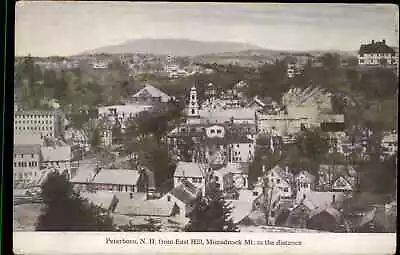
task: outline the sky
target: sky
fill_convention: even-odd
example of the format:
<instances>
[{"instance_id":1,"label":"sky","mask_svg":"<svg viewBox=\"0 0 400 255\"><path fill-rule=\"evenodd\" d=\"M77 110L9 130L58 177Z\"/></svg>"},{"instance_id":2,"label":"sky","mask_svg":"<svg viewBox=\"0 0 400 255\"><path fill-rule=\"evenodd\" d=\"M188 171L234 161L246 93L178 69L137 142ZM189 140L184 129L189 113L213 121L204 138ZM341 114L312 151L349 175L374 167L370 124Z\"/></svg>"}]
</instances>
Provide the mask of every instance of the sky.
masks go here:
<instances>
[{"instance_id":1,"label":"sky","mask_svg":"<svg viewBox=\"0 0 400 255\"><path fill-rule=\"evenodd\" d=\"M255 3L241 4L235 3L217 3L117 2L53 2L40 1L36 2L17 2L15 12L15 55L21 56L30 54L34 56L72 55L99 47L123 43L129 40L145 38L174 38L207 41L226 41L248 43L272 50L338 50L351 51L358 50L360 44L385 39L390 46L398 46L398 7L394 5L326 4L277 4Z\"/></svg>"}]
</instances>

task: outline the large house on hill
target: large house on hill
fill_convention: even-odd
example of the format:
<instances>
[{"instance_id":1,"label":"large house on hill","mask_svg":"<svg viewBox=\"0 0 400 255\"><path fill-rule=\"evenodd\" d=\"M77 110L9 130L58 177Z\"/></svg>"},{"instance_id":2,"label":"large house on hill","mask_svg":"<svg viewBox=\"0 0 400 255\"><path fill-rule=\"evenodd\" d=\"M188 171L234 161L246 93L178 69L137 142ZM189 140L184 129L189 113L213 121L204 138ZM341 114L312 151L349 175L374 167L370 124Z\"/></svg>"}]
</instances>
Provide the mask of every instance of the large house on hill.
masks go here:
<instances>
[{"instance_id":1,"label":"large house on hill","mask_svg":"<svg viewBox=\"0 0 400 255\"><path fill-rule=\"evenodd\" d=\"M393 48L387 45L385 40L375 42L373 39L370 44L362 44L358 53L358 62L360 66L377 66L394 65L398 65L398 55Z\"/></svg>"}]
</instances>

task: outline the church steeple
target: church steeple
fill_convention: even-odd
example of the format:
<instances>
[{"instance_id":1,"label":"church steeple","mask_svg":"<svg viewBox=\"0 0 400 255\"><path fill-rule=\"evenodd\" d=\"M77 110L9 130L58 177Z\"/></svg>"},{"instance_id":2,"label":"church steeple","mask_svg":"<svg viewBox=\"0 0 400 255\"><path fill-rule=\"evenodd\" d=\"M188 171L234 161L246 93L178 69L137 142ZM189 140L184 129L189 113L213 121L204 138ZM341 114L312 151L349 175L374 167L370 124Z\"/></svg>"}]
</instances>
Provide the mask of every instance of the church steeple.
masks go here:
<instances>
[{"instance_id":1,"label":"church steeple","mask_svg":"<svg viewBox=\"0 0 400 255\"><path fill-rule=\"evenodd\" d=\"M199 115L199 105L197 96L197 92L195 86L193 86L190 91L190 96L188 110L188 116L191 117L198 117Z\"/></svg>"}]
</instances>

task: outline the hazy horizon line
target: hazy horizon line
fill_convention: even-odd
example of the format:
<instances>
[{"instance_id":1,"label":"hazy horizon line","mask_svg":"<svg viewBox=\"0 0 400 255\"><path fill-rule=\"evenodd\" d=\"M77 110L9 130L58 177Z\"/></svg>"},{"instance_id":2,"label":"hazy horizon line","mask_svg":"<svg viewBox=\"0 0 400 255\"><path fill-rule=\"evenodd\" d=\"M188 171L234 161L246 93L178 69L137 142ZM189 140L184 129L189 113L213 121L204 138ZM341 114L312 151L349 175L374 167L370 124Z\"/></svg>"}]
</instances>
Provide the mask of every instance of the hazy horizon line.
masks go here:
<instances>
[{"instance_id":1,"label":"hazy horizon line","mask_svg":"<svg viewBox=\"0 0 400 255\"><path fill-rule=\"evenodd\" d=\"M306 50L292 49L285 49L269 48L263 47L254 43L239 41L227 41L217 40L213 41L203 40L196 40L188 38L173 38L151 37L142 37L144 38L129 39L124 42L116 44L109 44L83 51L68 55L59 55L55 54L49 55L41 55L43 56L29 54L25 55L19 55L15 54L14 57L28 57L28 56L40 58L57 57L72 57L81 55L102 54L109 54L113 55L118 54L133 54L141 52L132 52L108 53L104 52L92 53L86 53L84 52L95 50L99 48L116 46L131 42L143 40L182 40L195 42L208 43L234 43L250 45L255 47L247 50L235 51L219 52L215 52L215 54L222 53L239 52L243 52L251 50L262 50L280 52L302 52L306 53L311 52L319 52L323 51L328 52L326 51L333 52L347 52L349 53L358 51L358 49L348 50L335 48L319 49ZM214 54L212 53L196 55L195 56ZM142 54L153 54L155 53L148 52L146 53L140 53ZM392 46L388 45L391 47L398 47L396 46ZM156 55L163 55L161 54L155 54ZM193 56L187 56L190 57L195 57Z\"/></svg>"}]
</instances>

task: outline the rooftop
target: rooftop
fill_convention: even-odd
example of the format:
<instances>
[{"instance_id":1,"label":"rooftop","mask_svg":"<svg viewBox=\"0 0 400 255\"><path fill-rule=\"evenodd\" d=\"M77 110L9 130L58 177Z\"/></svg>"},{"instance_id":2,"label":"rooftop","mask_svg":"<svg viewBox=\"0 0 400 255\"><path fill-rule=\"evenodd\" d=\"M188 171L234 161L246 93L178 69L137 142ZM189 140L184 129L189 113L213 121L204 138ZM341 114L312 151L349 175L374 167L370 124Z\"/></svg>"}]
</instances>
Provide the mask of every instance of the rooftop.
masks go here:
<instances>
[{"instance_id":1,"label":"rooftop","mask_svg":"<svg viewBox=\"0 0 400 255\"><path fill-rule=\"evenodd\" d=\"M187 185L191 182L183 182L183 183L171 190L169 193L170 194L177 198L179 200L186 204L189 204L196 200L199 194L200 190L193 185L189 186Z\"/></svg>"},{"instance_id":2,"label":"rooftop","mask_svg":"<svg viewBox=\"0 0 400 255\"><path fill-rule=\"evenodd\" d=\"M203 177L203 172L199 164L191 162L187 162L179 161L177 164L176 171L175 169L174 177Z\"/></svg>"},{"instance_id":3,"label":"rooftop","mask_svg":"<svg viewBox=\"0 0 400 255\"><path fill-rule=\"evenodd\" d=\"M160 98L164 101L166 101L170 100L170 96L158 89L151 85L147 84L145 87L132 96L133 97L140 97L144 96L149 97L147 96Z\"/></svg>"},{"instance_id":4,"label":"rooftop","mask_svg":"<svg viewBox=\"0 0 400 255\"><path fill-rule=\"evenodd\" d=\"M98 174L94 177L93 182L93 183L102 184L110 184L129 185L136 185L140 175L138 171L137 170L123 169L101 169Z\"/></svg>"},{"instance_id":5,"label":"rooftop","mask_svg":"<svg viewBox=\"0 0 400 255\"><path fill-rule=\"evenodd\" d=\"M20 110L22 111L17 110L19 111L14 111L14 114L17 115L53 115L59 113L59 111L57 110L51 110L45 111L47 110Z\"/></svg>"},{"instance_id":6,"label":"rooftop","mask_svg":"<svg viewBox=\"0 0 400 255\"><path fill-rule=\"evenodd\" d=\"M234 200L228 200L226 201L231 203L233 207L231 216L234 223L238 223L251 213L252 209L252 204L250 201Z\"/></svg>"},{"instance_id":7,"label":"rooftop","mask_svg":"<svg viewBox=\"0 0 400 255\"><path fill-rule=\"evenodd\" d=\"M99 114L103 115L104 114L108 114L110 113L110 109L116 109L116 112L120 114L122 114L122 113L128 116L130 115L128 114L136 114L140 112L146 111L152 108L152 106L148 105L132 104L128 104L126 105L118 105L104 106L99 108Z\"/></svg>"},{"instance_id":8,"label":"rooftop","mask_svg":"<svg viewBox=\"0 0 400 255\"><path fill-rule=\"evenodd\" d=\"M108 209L110 206L113 199L115 195L113 193L109 192L103 192L99 191L94 193L92 192L80 192L80 196L84 199L87 199L88 201L89 202L101 207L105 209Z\"/></svg>"},{"instance_id":9,"label":"rooftop","mask_svg":"<svg viewBox=\"0 0 400 255\"><path fill-rule=\"evenodd\" d=\"M312 211L317 211L319 212L327 208L332 206L332 205L336 206L340 204L347 198L343 192L316 192L312 191L314 192L310 192L305 195L305 199L303 198L303 194L299 193L298 194L298 198L297 196L296 201L300 201ZM333 204L333 198L335 198L335 203Z\"/></svg>"},{"instance_id":10,"label":"rooftop","mask_svg":"<svg viewBox=\"0 0 400 255\"><path fill-rule=\"evenodd\" d=\"M362 44L360 47L359 53L360 55L374 53L386 53L395 54L395 50L391 47L386 44L385 40L381 41L376 41L378 42L372 41L371 43L367 44Z\"/></svg>"},{"instance_id":11,"label":"rooftop","mask_svg":"<svg viewBox=\"0 0 400 255\"><path fill-rule=\"evenodd\" d=\"M42 157L42 161L46 162L47 161L66 161L71 160L72 156L71 150L71 146L49 147L51 146L47 147L42 147L41 149Z\"/></svg>"},{"instance_id":12,"label":"rooftop","mask_svg":"<svg viewBox=\"0 0 400 255\"><path fill-rule=\"evenodd\" d=\"M201 118L213 120L214 119L221 121L231 121L232 119L241 120L254 120L255 118L255 113L254 109L248 108L237 108L237 109L215 110L199 110L199 114Z\"/></svg>"},{"instance_id":13,"label":"rooftop","mask_svg":"<svg viewBox=\"0 0 400 255\"><path fill-rule=\"evenodd\" d=\"M37 144L41 145L43 142L39 133L33 132L26 132L14 131L14 144L22 145Z\"/></svg>"},{"instance_id":14,"label":"rooftop","mask_svg":"<svg viewBox=\"0 0 400 255\"><path fill-rule=\"evenodd\" d=\"M156 216L167 217L171 215L174 204L163 199L147 200L135 199L127 200L129 199L119 200L115 212L121 214L126 215L149 216Z\"/></svg>"},{"instance_id":15,"label":"rooftop","mask_svg":"<svg viewBox=\"0 0 400 255\"><path fill-rule=\"evenodd\" d=\"M72 183L86 183L91 181L95 172L96 165L82 164L80 164L80 165L76 172L76 175L72 177L73 178L69 181Z\"/></svg>"},{"instance_id":16,"label":"rooftop","mask_svg":"<svg viewBox=\"0 0 400 255\"><path fill-rule=\"evenodd\" d=\"M239 174L247 174L249 169L248 166L249 166L248 164L234 163L228 163L227 165L222 168L217 170L218 173L222 175L224 175L228 173Z\"/></svg>"},{"instance_id":17,"label":"rooftop","mask_svg":"<svg viewBox=\"0 0 400 255\"><path fill-rule=\"evenodd\" d=\"M15 144L14 147L14 154L40 154L41 145L37 144Z\"/></svg>"}]
</instances>

